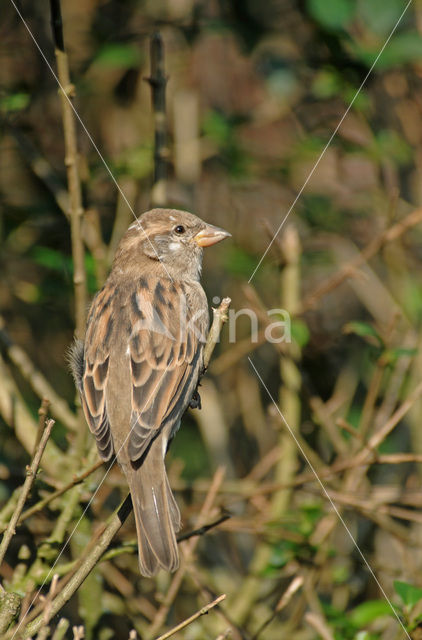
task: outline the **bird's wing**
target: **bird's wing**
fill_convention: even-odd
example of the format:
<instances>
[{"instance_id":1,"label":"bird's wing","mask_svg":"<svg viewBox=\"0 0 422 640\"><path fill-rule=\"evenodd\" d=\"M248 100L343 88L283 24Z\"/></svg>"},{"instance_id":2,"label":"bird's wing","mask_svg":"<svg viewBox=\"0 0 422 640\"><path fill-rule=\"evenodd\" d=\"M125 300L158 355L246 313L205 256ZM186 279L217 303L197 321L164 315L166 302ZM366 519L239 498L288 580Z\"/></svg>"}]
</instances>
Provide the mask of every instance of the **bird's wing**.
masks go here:
<instances>
[{"instance_id":1,"label":"bird's wing","mask_svg":"<svg viewBox=\"0 0 422 640\"><path fill-rule=\"evenodd\" d=\"M191 304L192 296L186 284L158 279L152 284L141 278L130 299L130 323L132 330L129 340L129 348L132 388L132 402L131 431L128 444L128 452L132 461L138 460L146 450L149 444L158 434L164 423L177 423L188 404L197 383L202 360L204 336L208 323L208 315L205 298L200 297L202 304L194 311Z\"/></svg>"},{"instance_id":2,"label":"bird's wing","mask_svg":"<svg viewBox=\"0 0 422 640\"><path fill-rule=\"evenodd\" d=\"M109 345L114 323L112 312L112 298L113 292L105 287L96 296L92 304L87 329L84 352L84 369L81 381L81 398L83 410L89 427L96 439L98 450L103 460L109 460L113 453L113 443L106 409L105 394L109 370Z\"/></svg>"}]
</instances>

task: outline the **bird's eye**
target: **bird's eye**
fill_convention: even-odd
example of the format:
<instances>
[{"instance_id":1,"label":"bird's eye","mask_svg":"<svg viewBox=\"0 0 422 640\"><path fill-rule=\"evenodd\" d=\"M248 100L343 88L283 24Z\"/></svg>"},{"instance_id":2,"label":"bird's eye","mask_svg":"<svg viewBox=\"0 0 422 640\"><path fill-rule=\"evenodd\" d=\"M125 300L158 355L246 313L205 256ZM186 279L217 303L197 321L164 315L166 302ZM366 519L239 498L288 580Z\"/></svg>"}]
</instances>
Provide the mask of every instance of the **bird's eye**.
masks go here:
<instances>
[{"instance_id":1,"label":"bird's eye","mask_svg":"<svg viewBox=\"0 0 422 640\"><path fill-rule=\"evenodd\" d=\"M185 233L185 227L183 225L179 225L174 228L175 234L176 232L179 236L180 235L184 233Z\"/></svg>"}]
</instances>

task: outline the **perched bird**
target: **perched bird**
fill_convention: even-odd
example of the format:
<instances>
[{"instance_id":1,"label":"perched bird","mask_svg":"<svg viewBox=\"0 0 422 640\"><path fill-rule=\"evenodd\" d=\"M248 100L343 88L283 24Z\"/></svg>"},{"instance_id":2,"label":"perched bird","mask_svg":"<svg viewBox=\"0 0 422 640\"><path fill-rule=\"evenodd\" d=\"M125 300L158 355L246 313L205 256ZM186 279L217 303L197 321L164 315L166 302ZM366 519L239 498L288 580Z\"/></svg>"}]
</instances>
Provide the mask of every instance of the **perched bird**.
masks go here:
<instances>
[{"instance_id":1,"label":"perched bird","mask_svg":"<svg viewBox=\"0 0 422 640\"><path fill-rule=\"evenodd\" d=\"M180 513L169 484L164 463L165 454L172 439L180 426L181 417L189 405L198 403L197 385L203 369L203 350L209 323L207 300L200 281L203 248L216 243L231 235L222 229L206 223L191 213L170 209L154 209L145 213L129 227L118 246L109 277L92 302L87 323L85 341L75 341L71 356L72 369L88 425L95 438L100 455L105 462L115 455L127 479L131 494L137 530L140 572L145 576L153 576L160 567L173 572L179 565L176 533L180 528Z\"/></svg>"}]
</instances>

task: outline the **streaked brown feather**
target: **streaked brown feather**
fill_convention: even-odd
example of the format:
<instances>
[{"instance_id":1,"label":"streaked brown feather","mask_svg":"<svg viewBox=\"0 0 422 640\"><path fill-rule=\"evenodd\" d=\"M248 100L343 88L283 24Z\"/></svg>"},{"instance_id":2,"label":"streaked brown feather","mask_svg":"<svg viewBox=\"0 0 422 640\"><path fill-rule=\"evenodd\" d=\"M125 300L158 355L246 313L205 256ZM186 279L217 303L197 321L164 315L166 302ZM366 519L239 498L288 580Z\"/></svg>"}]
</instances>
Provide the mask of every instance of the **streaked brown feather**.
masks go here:
<instances>
[{"instance_id":1,"label":"streaked brown feather","mask_svg":"<svg viewBox=\"0 0 422 640\"><path fill-rule=\"evenodd\" d=\"M131 326L139 326L138 332L133 332L129 341L132 376L132 429L128 445L128 449L131 460L137 460L142 456L151 441L169 417L177 402L180 402L182 414L187 405L185 395L193 392L196 385L199 369L199 357L195 359L195 352L202 353L202 346L191 326L192 313L189 309L184 286L162 278L151 285L148 291L143 287L138 286L135 296L131 296L130 315ZM173 302L173 309L170 315L166 301L170 296ZM208 320L205 313L200 326L203 332ZM135 325L142 312L145 321Z\"/></svg>"}]
</instances>

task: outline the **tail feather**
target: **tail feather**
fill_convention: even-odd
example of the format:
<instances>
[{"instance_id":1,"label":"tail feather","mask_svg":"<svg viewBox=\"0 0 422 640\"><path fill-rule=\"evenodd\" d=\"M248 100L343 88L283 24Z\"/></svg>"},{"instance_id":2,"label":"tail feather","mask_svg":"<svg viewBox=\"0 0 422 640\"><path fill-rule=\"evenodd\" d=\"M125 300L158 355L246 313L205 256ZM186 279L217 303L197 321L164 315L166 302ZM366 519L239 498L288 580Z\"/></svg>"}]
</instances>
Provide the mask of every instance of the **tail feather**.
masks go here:
<instances>
[{"instance_id":1,"label":"tail feather","mask_svg":"<svg viewBox=\"0 0 422 640\"><path fill-rule=\"evenodd\" d=\"M165 474L165 478L167 494L167 498L171 517L173 526L175 533L179 532L181 528L181 520L180 511L173 494L168 479L167 474Z\"/></svg>"},{"instance_id":2,"label":"tail feather","mask_svg":"<svg viewBox=\"0 0 422 640\"><path fill-rule=\"evenodd\" d=\"M131 493L136 525L138 542L139 564L141 573L148 577L153 576L160 567L168 571L174 571L178 568L179 560L175 531L180 530L180 512L171 491L165 469L161 444L155 440L139 467L135 462L124 468Z\"/></svg>"}]
</instances>

